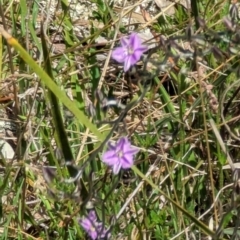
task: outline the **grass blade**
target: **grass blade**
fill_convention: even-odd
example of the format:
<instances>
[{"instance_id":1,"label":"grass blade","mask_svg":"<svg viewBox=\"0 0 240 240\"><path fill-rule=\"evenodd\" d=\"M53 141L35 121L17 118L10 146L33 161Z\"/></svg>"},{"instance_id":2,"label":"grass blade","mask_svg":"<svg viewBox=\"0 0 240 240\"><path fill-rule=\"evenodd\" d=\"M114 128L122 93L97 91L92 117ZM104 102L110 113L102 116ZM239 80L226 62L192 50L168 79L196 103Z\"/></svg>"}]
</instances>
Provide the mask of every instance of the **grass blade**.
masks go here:
<instances>
[{"instance_id":1,"label":"grass blade","mask_svg":"<svg viewBox=\"0 0 240 240\"><path fill-rule=\"evenodd\" d=\"M23 47L19 44L17 40L15 39L10 35L3 29L1 27L0 31L9 44L17 51L18 51L23 60L29 65L40 78L44 83L53 93L76 117L80 122L88 128L97 136L100 141L103 141L103 136L98 130L94 124L92 124L82 111L81 112L78 108L66 95L56 84L46 72L42 69L40 67L30 56Z\"/></svg>"}]
</instances>

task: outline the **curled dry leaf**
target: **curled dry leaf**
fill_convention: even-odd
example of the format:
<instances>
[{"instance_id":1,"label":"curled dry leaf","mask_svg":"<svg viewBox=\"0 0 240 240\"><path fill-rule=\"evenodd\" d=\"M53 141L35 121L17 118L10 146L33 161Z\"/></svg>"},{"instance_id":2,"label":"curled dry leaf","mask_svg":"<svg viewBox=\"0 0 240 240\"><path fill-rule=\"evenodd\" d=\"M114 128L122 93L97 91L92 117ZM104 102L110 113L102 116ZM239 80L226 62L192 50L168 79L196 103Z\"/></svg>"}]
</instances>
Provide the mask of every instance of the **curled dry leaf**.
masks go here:
<instances>
[{"instance_id":1,"label":"curled dry leaf","mask_svg":"<svg viewBox=\"0 0 240 240\"><path fill-rule=\"evenodd\" d=\"M14 157L14 153L15 154L13 149L9 143L2 139L0 141L0 152L1 156L2 156L6 159L12 159Z\"/></svg>"}]
</instances>

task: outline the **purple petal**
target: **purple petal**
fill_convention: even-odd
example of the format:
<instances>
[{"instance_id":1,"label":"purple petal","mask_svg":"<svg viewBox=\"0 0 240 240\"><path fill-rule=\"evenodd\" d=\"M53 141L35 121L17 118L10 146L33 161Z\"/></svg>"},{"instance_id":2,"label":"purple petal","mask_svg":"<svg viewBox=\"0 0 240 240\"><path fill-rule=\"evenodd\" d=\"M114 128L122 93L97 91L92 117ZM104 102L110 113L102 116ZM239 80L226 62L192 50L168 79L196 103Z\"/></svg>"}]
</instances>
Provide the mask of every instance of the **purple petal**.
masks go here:
<instances>
[{"instance_id":1,"label":"purple petal","mask_svg":"<svg viewBox=\"0 0 240 240\"><path fill-rule=\"evenodd\" d=\"M97 227L96 227L98 234L99 235L101 239L109 239L111 234L104 228L103 223L98 223Z\"/></svg>"},{"instance_id":2,"label":"purple petal","mask_svg":"<svg viewBox=\"0 0 240 240\"><path fill-rule=\"evenodd\" d=\"M130 42L130 40L126 37L122 37L120 40L121 45L123 48L127 48L129 46Z\"/></svg>"},{"instance_id":3,"label":"purple petal","mask_svg":"<svg viewBox=\"0 0 240 240\"><path fill-rule=\"evenodd\" d=\"M121 141L122 139L125 145L130 143L130 142L127 137L121 137Z\"/></svg>"},{"instance_id":4,"label":"purple petal","mask_svg":"<svg viewBox=\"0 0 240 240\"><path fill-rule=\"evenodd\" d=\"M133 146L131 146L131 147L127 149L128 148L124 149L124 156L125 154L128 155L134 155L138 153L139 151L139 149Z\"/></svg>"},{"instance_id":5,"label":"purple petal","mask_svg":"<svg viewBox=\"0 0 240 240\"><path fill-rule=\"evenodd\" d=\"M104 162L107 166L112 167L118 163L119 162L119 158L117 157L115 157L111 159L106 160L108 161L103 161L103 164Z\"/></svg>"},{"instance_id":6,"label":"purple petal","mask_svg":"<svg viewBox=\"0 0 240 240\"><path fill-rule=\"evenodd\" d=\"M104 159L108 159L116 156L116 150L108 150L104 153L102 154L104 155L102 155Z\"/></svg>"},{"instance_id":7,"label":"purple petal","mask_svg":"<svg viewBox=\"0 0 240 240\"><path fill-rule=\"evenodd\" d=\"M131 57L127 57L125 60L124 65L124 72L127 72L131 66L132 65L134 65L134 63L132 63Z\"/></svg>"},{"instance_id":8,"label":"purple petal","mask_svg":"<svg viewBox=\"0 0 240 240\"><path fill-rule=\"evenodd\" d=\"M124 147L126 143L127 138L126 137L122 137L117 141L116 146L116 150L119 151L123 151Z\"/></svg>"},{"instance_id":9,"label":"purple petal","mask_svg":"<svg viewBox=\"0 0 240 240\"><path fill-rule=\"evenodd\" d=\"M97 221L97 217L95 211L91 210L93 211L90 211L88 215L79 222L82 227L87 231L93 226L93 223Z\"/></svg>"},{"instance_id":10,"label":"purple petal","mask_svg":"<svg viewBox=\"0 0 240 240\"><path fill-rule=\"evenodd\" d=\"M118 174L121 168L121 164L119 162L114 165L113 166L113 172L115 175Z\"/></svg>"},{"instance_id":11,"label":"purple petal","mask_svg":"<svg viewBox=\"0 0 240 240\"><path fill-rule=\"evenodd\" d=\"M97 221L97 216L94 210L91 210L88 215L87 217L90 221L95 222L93 221Z\"/></svg>"},{"instance_id":12,"label":"purple petal","mask_svg":"<svg viewBox=\"0 0 240 240\"><path fill-rule=\"evenodd\" d=\"M141 51L143 53L147 51L148 49L148 47L144 45L141 45L141 47L137 48L136 51Z\"/></svg>"},{"instance_id":13,"label":"purple petal","mask_svg":"<svg viewBox=\"0 0 240 240\"><path fill-rule=\"evenodd\" d=\"M101 234L102 235L104 233L106 233L106 229L104 228L103 223L99 222L96 227L96 229L99 235Z\"/></svg>"},{"instance_id":14,"label":"purple petal","mask_svg":"<svg viewBox=\"0 0 240 240\"><path fill-rule=\"evenodd\" d=\"M123 169L127 169L132 167L133 165L133 157L131 155L127 155L127 157L125 154L124 157L120 160L122 160L121 163Z\"/></svg>"},{"instance_id":15,"label":"purple petal","mask_svg":"<svg viewBox=\"0 0 240 240\"><path fill-rule=\"evenodd\" d=\"M116 151L117 149L116 144L112 144L111 142L108 142L108 146L109 150L113 150Z\"/></svg>"},{"instance_id":16,"label":"purple petal","mask_svg":"<svg viewBox=\"0 0 240 240\"><path fill-rule=\"evenodd\" d=\"M109 235L110 236L107 232L107 231L104 227L102 223L97 221L97 219L96 212L93 210L91 210L85 218L79 221L79 222L85 231L92 240L95 240L99 238L100 237L104 237Z\"/></svg>"},{"instance_id":17,"label":"purple petal","mask_svg":"<svg viewBox=\"0 0 240 240\"><path fill-rule=\"evenodd\" d=\"M122 63L124 62L127 56L126 51L128 51L124 48L122 47L118 47L112 51L112 58L117 61L117 62Z\"/></svg>"},{"instance_id":18,"label":"purple petal","mask_svg":"<svg viewBox=\"0 0 240 240\"><path fill-rule=\"evenodd\" d=\"M134 64L136 64L140 59L143 54L143 51L142 51L138 49L134 51L134 52L131 56L131 62Z\"/></svg>"},{"instance_id":19,"label":"purple petal","mask_svg":"<svg viewBox=\"0 0 240 240\"><path fill-rule=\"evenodd\" d=\"M118 150L123 150L121 151L125 154L123 155L127 154L130 154L135 155L138 151L139 153L139 149L134 146L132 146L130 141L129 141L127 137L123 137L118 141L118 144L120 144L120 140L121 140L121 148Z\"/></svg>"},{"instance_id":20,"label":"purple petal","mask_svg":"<svg viewBox=\"0 0 240 240\"><path fill-rule=\"evenodd\" d=\"M90 230L88 233L92 240L94 240L98 238L98 234L96 230L92 231L94 230Z\"/></svg>"},{"instance_id":21,"label":"purple petal","mask_svg":"<svg viewBox=\"0 0 240 240\"><path fill-rule=\"evenodd\" d=\"M122 150L124 153L129 150L130 150L132 146L131 147L131 143L126 136L125 138L124 136L124 145L122 146Z\"/></svg>"},{"instance_id":22,"label":"purple petal","mask_svg":"<svg viewBox=\"0 0 240 240\"><path fill-rule=\"evenodd\" d=\"M109 166L112 166L118 162L119 160L118 156L115 154L113 154L109 151L105 152L102 156L102 162L103 162Z\"/></svg>"},{"instance_id":23,"label":"purple petal","mask_svg":"<svg viewBox=\"0 0 240 240\"><path fill-rule=\"evenodd\" d=\"M83 227L85 231L87 231L91 228L92 224L91 223L88 219L84 219L79 222L82 227Z\"/></svg>"},{"instance_id":24,"label":"purple petal","mask_svg":"<svg viewBox=\"0 0 240 240\"><path fill-rule=\"evenodd\" d=\"M136 33L132 33L130 36L129 41L129 45L132 47L133 51L134 51L141 47L142 45L141 39L140 38Z\"/></svg>"},{"instance_id":25,"label":"purple petal","mask_svg":"<svg viewBox=\"0 0 240 240\"><path fill-rule=\"evenodd\" d=\"M129 151L124 153L124 157L127 161L133 165L134 159L134 155L139 151L137 150L136 152L135 148L133 151Z\"/></svg>"}]
</instances>

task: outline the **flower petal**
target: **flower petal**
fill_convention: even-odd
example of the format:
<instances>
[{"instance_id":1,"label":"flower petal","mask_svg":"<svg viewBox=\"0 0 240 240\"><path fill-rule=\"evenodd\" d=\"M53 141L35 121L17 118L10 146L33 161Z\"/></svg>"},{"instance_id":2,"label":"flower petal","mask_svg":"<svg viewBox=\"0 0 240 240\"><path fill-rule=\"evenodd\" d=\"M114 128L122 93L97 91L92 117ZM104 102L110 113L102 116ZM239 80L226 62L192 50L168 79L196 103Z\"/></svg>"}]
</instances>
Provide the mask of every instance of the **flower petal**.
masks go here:
<instances>
[{"instance_id":1,"label":"flower petal","mask_svg":"<svg viewBox=\"0 0 240 240\"><path fill-rule=\"evenodd\" d=\"M115 175L118 174L121 168L121 164L119 162L114 165L113 166L113 172Z\"/></svg>"},{"instance_id":2,"label":"flower petal","mask_svg":"<svg viewBox=\"0 0 240 240\"><path fill-rule=\"evenodd\" d=\"M83 219L79 221L80 225L84 228L85 231L88 231L91 227L92 226L91 222L87 219Z\"/></svg>"},{"instance_id":3,"label":"flower petal","mask_svg":"<svg viewBox=\"0 0 240 240\"><path fill-rule=\"evenodd\" d=\"M140 59L143 54L144 51L138 49L136 50L135 50L133 54L131 56L131 62L134 64L136 64Z\"/></svg>"},{"instance_id":4,"label":"flower petal","mask_svg":"<svg viewBox=\"0 0 240 240\"><path fill-rule=\"evenodd\" d=\"M131 143L126 136L125 138L124 136L124 146L123 144L122 150L124 153L130 149L131 149Z\"/></svg>"},{"instance_id":5,"label":"flower petal","mask_svg":"<svg viewBox=\"0 0 240 240\"><path fill-rule=\"evenodd\" d=\"M127 50L125 48L121 47L117 47L117 48L113 50L112 54L112 58L116 61L120 63L123 63L126 59L127 55L126 52Z\"/></svg>"},{"instance_id":6,"label":"flower petal","mask_svg":"<svg viewBox=\"0 0 240 240\"><path fill-rule=\"evenodd\" d=\"M98 238L103 236L104 237L109 235L103 225L103 223L97 221L97 219L96 212L93 210L91 210L86 217L80 220L79 222L80 224L91 239L94 240L98 239Z\"/></svg>"},{"instance_id":7,"label":"flower petal","mask_svg":"<svg viewBox=\"0 0 240 240\"><path fill-rule=\"evenodd\" d=\"M98 234L96 230L92 231L91 229L88 233L92 240L94 240L98 238Z\"/></svg>"},{"instance_id":8,"label":"flower petal","mask_svg":"<svg viewBox=\"0 0 240 240\"><path fill-rule=\"evenodd\" d=\"M109 150L112 150L116 151L117 147L116 149L116 144L112 144L111 142L108 142L108 146Z\"/></svg>"},{"instance_id":9,"label":"flower petal","mask_svg":"<svg viewBox=\"0 0 240 240\"><path fill-rule=\"evenodd\" d=\"M148 47L144 45L141 45L141 47L137 48L136 51L141 51L143 53L147 51L148 49Z\"/></svg>"},{"instance_id":10,"label":"flower petal","mask_svg":"<svg viewBox=\"0 0 240 240\"><path fill-rule=\"evenodd\" d=\"M141 39L140 38L136 33L132 33L129 38L129 44L133 50L134 51L141 47L142 45Z\"/></svg>"},{"instance_id":11,"label":"flower petal","mask_svg":"<svg viewBox=\"0 0 240 240\"><path fill-rule=\"evenodd\" d=\"M112 150L108 150L102 155L104 159L106 159L111 158L116 156L116 150L114 149Z\"/></svg>"},{"instance_id":12,"label":"flower petal","mask_svg":"<svg viewBox=\"0 0 240 240\"><path fill-rule=\"evenodd\" d=\"M95 211L93 210L91 210L88 215L87 218L88 219L93 222L96 221L97 221L97 216Z\"/></svg>"},{"instance_id":13,"label":"flower petal","mask_svg":"<svg viewBox=\"0 0 240 240\"><path fill-rule=\"evenodd\" d=\"M130 143L130 142L127 137L121 137L121 138L123 141L125 145Z\"/></svg>"},{"instance_id":14,"label":"flower petal","mask_svg":"<svg viewBox=\"0 0 240 240\"><path fill-rule=\"evenodd\" d=\"M102 156L102 162L103 162L109 166L112 166L116 164L119 160L118 156L115 154L109 153L109 151L105 152Z\"/></svg>"},{"instance_id":15,"label":"flower petal","mask_svg":"<svg viewBox=\"0 0 240 240\"><path fill-rule=\"evenodd\" d=\"M127 169L132 167L133 165L133 157L130 155L124 155L124 157L122 157L121 165L123 169Z\"/></svg>"},{"instance_id":16,"label":"flower petal","mask_svg":"<svg viewBox=\"0 0 240 240\"><path fill-rule=\"evenodd\" d=\"M127 147L124 151L124 154L129 155L133 155L137 154L140 150L137 148L133 146L131 146L131 147L127 149Z\"/></svg>"},{"instance_id":17,"label":"flower petal","mask_svg":"<svg viewBox=\"0 0 240 240\"><path fill-rule=\"evenodd\" d=\"M131 57L127 57L125 60L124 65L124 72L127 72L132 65L134 65L134 63L132 63Z\"/></svg>"},{"instance_id":18,"label":"flower petal","mask_svg":"<svg viewBox=\"0 0 240 240\"><path fill-rule=\"evenodd\" d=\"M128 47L130 43L130 39L129 39L126 37L122 37L120 40L121 45L123 48L127 48Z\"/></svg>"},{"instance_id":19,"label":"flower petal","mask_svg":"<svg viewBox=\"0 0 240 240\"><path fill-rule=\"evenodd\" d=\"M126 137L122 137L117 141L116 146L116 151L123 151L124 147L126 143L127 139Z\"/></svg>"}]
</instances>

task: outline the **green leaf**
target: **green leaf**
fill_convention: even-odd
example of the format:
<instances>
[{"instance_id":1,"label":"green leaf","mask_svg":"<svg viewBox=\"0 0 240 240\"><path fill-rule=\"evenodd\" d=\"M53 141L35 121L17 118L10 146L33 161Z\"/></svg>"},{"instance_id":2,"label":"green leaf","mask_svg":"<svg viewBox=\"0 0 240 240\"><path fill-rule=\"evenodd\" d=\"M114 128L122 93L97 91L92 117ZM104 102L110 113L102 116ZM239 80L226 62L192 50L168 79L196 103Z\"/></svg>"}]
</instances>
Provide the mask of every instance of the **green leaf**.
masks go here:
<instances>
[{"instance_id":1,"label":"green leaf","mask_svg":"<svg viewBox=\"0 0 240 240\"><path fill-rule=\"evenodd\" d=\"M78 108L66 95L56 84L46 72L42 69L40 67L31 57L23 47L19 44L17 40L7 33L4 29L0 28L0 31L9 44L14 47L16 51L18 51L23 60L29 65L40 78L41 80L53 93L75 116L79 121L80 122L88 128L97 136L100 141L104 141L104 136L99 132L95 125L90 122L88 117L86 117L84 113L78 109Z\"/></svg>"}]
</instances>

